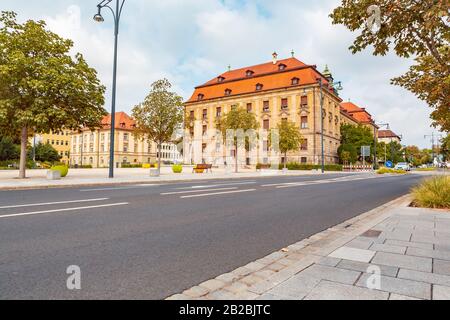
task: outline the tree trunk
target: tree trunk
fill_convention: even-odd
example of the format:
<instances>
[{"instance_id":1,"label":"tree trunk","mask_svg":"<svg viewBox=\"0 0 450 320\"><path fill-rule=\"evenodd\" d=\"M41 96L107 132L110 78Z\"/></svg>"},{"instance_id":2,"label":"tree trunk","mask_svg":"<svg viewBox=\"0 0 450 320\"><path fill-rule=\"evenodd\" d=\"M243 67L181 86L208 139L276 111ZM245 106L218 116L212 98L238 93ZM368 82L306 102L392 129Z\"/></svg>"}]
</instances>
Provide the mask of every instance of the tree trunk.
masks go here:
<instances>
[{"instance_id":1,"label":"tree trunk","mask_svg":"<svg viewBox=\"0 0 450 320\"><path fill-rule=\"evenodd\" d=\"M158 170L160 176L161 173L161 144L159 141L158 146Z\"/></svg>"},{"instance_id":2,"label":"tree trunk","mask_svg":"<svg viewBox=\"0 0 450 320\"><path fill-rule=\"evenodd\" d=\"M26 172L27 152L28 132L28 131L27 127L23 127L21 133L21 146L20 159L19 174L19 178L21 179L25 179L26 177Z\"/></svg>"},{"instance_id":3,"label":"tree trunk","mask_svg":"<svg viewBox=\"0 0 450 320\"><path fill-rule=\"evenodd\" d=\"M235 148L235 173L238 173L238 146L236 143Z\"/></svg>"},{"instance_id":4,"label":"tree trunk","mask_svg":"<svg viewBox=\"0 0 450 320\"><path fill-rule=\"evenodd\" d=\"M287 167L287 152L285 152L284 155L284 169L288 168Z\"/></svg>"}]
</instances>

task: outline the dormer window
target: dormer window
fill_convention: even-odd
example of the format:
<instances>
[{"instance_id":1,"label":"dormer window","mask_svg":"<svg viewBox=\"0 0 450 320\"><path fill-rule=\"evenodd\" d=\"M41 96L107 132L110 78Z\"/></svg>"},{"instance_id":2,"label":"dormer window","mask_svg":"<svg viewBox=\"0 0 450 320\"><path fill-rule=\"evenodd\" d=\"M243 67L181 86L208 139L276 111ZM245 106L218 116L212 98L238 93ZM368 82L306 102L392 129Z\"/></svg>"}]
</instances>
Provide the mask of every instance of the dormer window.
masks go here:
<instances>
[{"instance_id":1,"label":"dormer window","mask_svg":"<svg viewBox=\"0 0 450 320\"><path fill-rule=\"evenodd\" d=\"M279 71L283 71L288 67L284 64L280 64L279 67Z\"/></svg>"},{"instance_id":2,"label":"dormer window","mask_svg":"<svg viewBox=\"0 0 450 320\"><path fill-rule=\"evenodd\" d=\"M259 91L263 89L263 84L259 83L256 85L256 91Z\"/></svg>"},{"instance_id":3,"label":"dormer window","mask_svg":"<svg viewBox=\"0 0 450 320\"><path fill-rule=\"evenodd\" d=\"M226 81L225 80L225 78L221 76L217 78L219 83Z\"/></svg>"},{"instance_id":4,"label":"dormer window","mask_svg":"<svg viewBox=\"0 0 450 320\"><path fill-rule=\"evenodd\" d=\"M204 99L204 94L198 94L198 101L200 101Z\"/></svg>"},{"instance_id":5,"label":"dormer window","mask_svg":"<svg viewBox=\"0 0 450 320\"><path fill-rule=\"evenodd\" d=\"M295 78L292 79L291 82L292 80L292 85L298 85L300 83L300 79L295 77Z\"/></svg>"},{"instance_id":6,"label":"dormer window","mask_svg":"<svg viewBox=\"0 0 450 320\"><path fill-rule=\"evenodd\" d=\"M225 96L230 96L232 92L232 90L230 89L226 89L225 92Z\"/></svg>"},{"instance_id":7,"label":"dormer window","mask_svg":"<svg viewBox=\"0 0 450 320\"><path fill-rule=\"evenodd\" d=\"M246 72L246 76L248 77L252 77L254 73L255 72L251 70L247 70Z\"/></svg>"},{"instance_id":8,"label":"dormer window","mask_svg":"<svg viewBox=\"0 0 450 320\"><path fill-rule=\"evenodd\" d=\"M123 122L121 124L120 122L120 127L123 128L125 128L126 124L127 123Z\"/></svg>"}]
</instances>

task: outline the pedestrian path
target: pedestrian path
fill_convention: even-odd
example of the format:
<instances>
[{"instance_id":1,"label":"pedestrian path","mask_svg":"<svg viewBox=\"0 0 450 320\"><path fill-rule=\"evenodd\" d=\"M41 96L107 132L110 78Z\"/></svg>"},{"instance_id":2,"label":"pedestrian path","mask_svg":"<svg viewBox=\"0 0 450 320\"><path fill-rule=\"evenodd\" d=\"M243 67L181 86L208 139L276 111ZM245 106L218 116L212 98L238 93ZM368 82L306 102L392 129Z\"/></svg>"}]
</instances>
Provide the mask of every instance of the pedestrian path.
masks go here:
<instances>
[{"instance_id":1,"label":"pedestrian path","mask_svg":"<svg viewBox=\"0 0 450 320\"><path fill-rule=\"evenodd\" d=\"M181 293L168 298L172 300L188 300L192 299L221 300L235 299L250 300L415 300L450 300L450 211L413 208L409 207L411 200L406 196L313 236L228 273L202 283Z\"/></svg>"}]
</instances>

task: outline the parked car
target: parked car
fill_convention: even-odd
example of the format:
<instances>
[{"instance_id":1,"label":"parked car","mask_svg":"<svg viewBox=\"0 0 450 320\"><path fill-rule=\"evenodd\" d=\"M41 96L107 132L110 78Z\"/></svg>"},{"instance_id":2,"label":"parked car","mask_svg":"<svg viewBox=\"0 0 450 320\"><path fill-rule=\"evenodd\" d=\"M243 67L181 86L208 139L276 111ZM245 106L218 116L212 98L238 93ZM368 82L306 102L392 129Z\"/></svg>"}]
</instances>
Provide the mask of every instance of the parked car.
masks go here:
<instances>
[{"instance_id":1,"label":"parked car","mask_svg":"<svg viewBox=\"0 0 450 320\"><path fill-rule=\"evenodd\" d=\"M397 170L411 171L411 168L409 164L405 162L401 162L397 164L394 169Z\"/></svg>"}]
</instances>

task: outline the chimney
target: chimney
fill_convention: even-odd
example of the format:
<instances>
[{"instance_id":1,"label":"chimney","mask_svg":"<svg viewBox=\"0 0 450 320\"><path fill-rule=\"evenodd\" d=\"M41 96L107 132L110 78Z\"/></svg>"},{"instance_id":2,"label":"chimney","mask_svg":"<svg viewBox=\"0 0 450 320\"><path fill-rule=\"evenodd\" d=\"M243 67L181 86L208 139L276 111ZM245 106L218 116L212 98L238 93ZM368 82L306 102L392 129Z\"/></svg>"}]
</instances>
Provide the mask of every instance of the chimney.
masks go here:
<instances>
[{"instance_id":1,"label":"chimney","mask_svg":"<svg viewBox=\"0 0 450 320\"><path fill-rule=\"evenodd\" d=\"M278 55L275 51L272 56L273 56L273 63L274 65L277 64L278 60Z\"/></svg>"}]
</instances>

